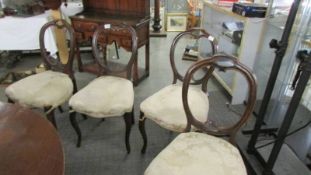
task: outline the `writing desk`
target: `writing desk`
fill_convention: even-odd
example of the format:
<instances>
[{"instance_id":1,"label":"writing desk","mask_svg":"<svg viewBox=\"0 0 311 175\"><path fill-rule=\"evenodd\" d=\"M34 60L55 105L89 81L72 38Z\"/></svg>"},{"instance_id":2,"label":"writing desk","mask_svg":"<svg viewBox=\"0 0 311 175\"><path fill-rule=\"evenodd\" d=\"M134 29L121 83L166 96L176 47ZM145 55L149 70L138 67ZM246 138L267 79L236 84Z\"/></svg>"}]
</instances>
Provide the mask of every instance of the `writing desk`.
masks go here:
<instances>
[{"instance_id":1,"label":"writing desk","mask_svg":"<svg viewBox=\"0 0 311 175\"><path fill-rule=\"evenodd\" d=\"M76 37L78 48L78 55L77 53L78 61L78 66L80 71L84 71L93 73L98 74L99 70L97 64L82 64L79 52L79 46L91 42L92 36L94 32L99 25L106 24L116 24L125 23L132 26L136 31L138 38L138 48L145 46L145 70L138 70L138 61L136 57L133 67L133 79L134 85L138 85L140 81L149 76L149 32L150 10L150 4L149 0L122 0L118 1L110 0L82 0L84 8L82 12L70 17L73 26L75 30ZM120 32L110 36L112 40L121 40L130 49L131 45L128 33L124 33Z\"/></svg>"}]
</instances>

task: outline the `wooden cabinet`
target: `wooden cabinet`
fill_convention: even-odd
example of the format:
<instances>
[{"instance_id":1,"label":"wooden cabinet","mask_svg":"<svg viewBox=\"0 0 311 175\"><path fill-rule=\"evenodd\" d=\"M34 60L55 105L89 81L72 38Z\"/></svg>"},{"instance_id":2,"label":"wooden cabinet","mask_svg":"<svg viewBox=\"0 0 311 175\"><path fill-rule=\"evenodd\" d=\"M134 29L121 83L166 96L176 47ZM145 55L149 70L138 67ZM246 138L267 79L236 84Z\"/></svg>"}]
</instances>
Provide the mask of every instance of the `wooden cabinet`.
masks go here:
<instances>
[{"instance_id":1,"label":"wooden cabinet","mask_svg":"<svg viewBox=\"0 0 311 175\"><path fill-rule=\"evenodd\" d=\"M236 56L241 62L250 68L253 69L259 46L261 40L263 25L264 27L265 18L250 18L244 17L234 13L230 9L218 6L207 1L205 1L203 7L202 20L201 25L203 28L217 39L219 43L219 47L218 51L227 54ZM221 72L216 71L214 74L215 77L226 90L232 97L231 102L233 104L238 104L242 103L245 99L246 95L247 87L246 81L239 75L235 73L229 74L224 74ZM224 22L238 22L244 24L244 29L241 34L242 36L241 40L239 44L234 43L224 30L223 26ZM201 42L200 47L200 52L204 54L204 48L205 44Z\"/></svg>"},{"instance_id":2,"label":"wooden cabinet","mask_svg":"<svg viewBox=\"0 0 311 175\"><path fill-rule=\"evenodd\" d=\"M139 81L145 78L149 75L149 31L150 11L150 7L149 0L121 0L117 1L113 0L83 0L84 10L80 13L76 15L71 17L72 25L75 29L78 46L91 42L92 36L95 30L99 25L106 24L114 24L125 23L132 26L136 30L138 38L138 48L145 46L145 69L138 71L138 61L135 62L133 69L133 81L136 86L139 82ZM125 32L120 32L118 33L113 33L110 37L115 40L121 40L121 43L129 49L131 45L129 34ZM78 62L79 70L93 73L97 74L99 68L94 65L83 65L81 59ZM80 54L78 54L78 58L80 58Z\"/></svg>"}]
</instances>

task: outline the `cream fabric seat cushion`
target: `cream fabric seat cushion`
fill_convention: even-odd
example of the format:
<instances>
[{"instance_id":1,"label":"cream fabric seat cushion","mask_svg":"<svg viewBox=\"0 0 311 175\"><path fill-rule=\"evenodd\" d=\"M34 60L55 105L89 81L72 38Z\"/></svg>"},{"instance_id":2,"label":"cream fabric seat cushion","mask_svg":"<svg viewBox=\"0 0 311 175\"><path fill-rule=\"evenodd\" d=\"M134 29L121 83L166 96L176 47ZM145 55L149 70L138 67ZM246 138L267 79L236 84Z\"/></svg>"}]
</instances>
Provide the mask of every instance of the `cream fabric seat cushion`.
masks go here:
<instances>
[{"instance_id":1,"label":"cream fabric seat cushion","mask_svg":"<svg viewBox=\"0 0 311 175\"><path fill-rule=\"evenodd\" d=\"M79 91L74 95L73 95L69 101L69 106L71 106L74 111L91 116L97 118L111 117L120 116L127 112L131 112L133 107L134 99L134 93L133 86L132 82L126 79L112 76L104 76L97 78L92 81L85 87Z\"/></svg>"},{"instance_id":2,"label":"cream fabric seat cushion","mask_svg":"<svg viewBox=\"0 0 311 175\"><path fill-rule=\"evenodd\" d=\"M182 85L173 84L166 87L157 92L142 102L139 109L143 112L145 117L152 120L164 128L174 131L179 132L183 132L186 127L187 121L186 115L184 109L182 102ZM188 97L190 108L192 112L196 119L202 122L206 122L208 114L209 107L209 103L207 95L198 87L190 86L189 88Z\"/></svg>"},{"instance_id":3,"label":"cream fabric seat cushion","mask_svg":"<svg viewBox=\"0 0 311 175\"><path fill-rule=\"evenodd\" d=\"M238 149L223 139L208 135L203 133L190 132L188 133L183 133L178 136L163 150L159 154L150 164L143 175L247 175L246 169L242 158L240 154Z\"/></svg>"},{"instance_id":4,"label":"cream fabric seat cushion","mask_svg":"<svg viewBox=\"0 0 311 175\"><path fill-rule=\"evenodd\" d=\"M51 71L46 71L41 73L29 76L18 81L14 83L6 88L5 93L9 98L15 102L19 103L26 106L39 108L52 106L54 108L62 104L70 98L73 92L73 85L72 81L68 75L63 73Z\"/></svg>"}]
</instances>

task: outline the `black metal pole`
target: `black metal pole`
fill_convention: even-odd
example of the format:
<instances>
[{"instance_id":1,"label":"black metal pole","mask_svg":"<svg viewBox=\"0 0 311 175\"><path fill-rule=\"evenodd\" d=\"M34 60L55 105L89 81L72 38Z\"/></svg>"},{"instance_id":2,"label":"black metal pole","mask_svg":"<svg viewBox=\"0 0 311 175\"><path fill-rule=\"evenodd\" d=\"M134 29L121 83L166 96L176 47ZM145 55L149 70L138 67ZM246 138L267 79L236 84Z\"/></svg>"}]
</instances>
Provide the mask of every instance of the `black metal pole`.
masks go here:
<instances>
[{"instance_id":1,"label":"black metal pole","mask_svg":"<svg viewBox=\"0 0 311 175\"><path fill-rule=\"evenodd\" d=\"M278 43L276 39L271 40L270 45L271 48L275 48L276 50L276 54L270 75L265 91L264 95L259 111L257 118L251 138L248 144L248 153L253 154L255 151L255 145L257 141L258 137L260 133L260 129L263 124L265 115L267 110L268 106L275 84L281 65L284 56L287 48L288 44L289 37L292 30L292 27L294 23L298 9L301 0L295 0L292 5L285 26L280 43L279 41Z\"/></svg>"},{"instance_id":2,"label":"black metal pole","mask_svg":"<svg viewBox=\"0 0 311 175\"><path fill-rule=\"evenodd\" d=\"M273 148L270 154L269 158L265 167L264 168L263 175L269 175L274 174L272 170L277 158L285 139L290 126L294 117L296 111L299 104L304 91L306 87L311 74L311 58L309 54L309 56L305 61L304 58L301 64L301 70L302 72L298 81L298 83L292 98L289 105L285 116L279 131Z\"/></svg>"}]
</instances>

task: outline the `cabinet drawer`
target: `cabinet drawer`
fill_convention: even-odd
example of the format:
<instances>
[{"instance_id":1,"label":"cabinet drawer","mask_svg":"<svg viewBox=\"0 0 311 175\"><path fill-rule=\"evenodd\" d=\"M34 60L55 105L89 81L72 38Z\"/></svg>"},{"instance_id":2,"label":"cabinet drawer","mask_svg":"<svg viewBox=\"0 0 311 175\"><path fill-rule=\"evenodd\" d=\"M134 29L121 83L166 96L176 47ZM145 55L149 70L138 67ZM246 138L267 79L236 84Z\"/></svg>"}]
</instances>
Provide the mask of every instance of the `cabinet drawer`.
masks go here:
<instances>
[{"instance_id":1,"label":"cabinet drawer","mask_svg":"<svg viewBox=\"0 0 311 175\"><path fill-rule=\"evenodd\" d=\"M98 26L98 24L96 23L88 22L72 21L73 26L76 31L83 32L94 32Z\"/></svg>"},{"instance_id":2,"label":"cabinet drawer","mask_svg":"<svg viewBox=\"0 0 311 175\"><path fill-rule=\"evenodd\" d=\"M122 42L122 45L126 48L131 48L131 40L129 39L122 39L121 44Z\"/></svg>"}]
</instances>

